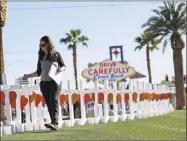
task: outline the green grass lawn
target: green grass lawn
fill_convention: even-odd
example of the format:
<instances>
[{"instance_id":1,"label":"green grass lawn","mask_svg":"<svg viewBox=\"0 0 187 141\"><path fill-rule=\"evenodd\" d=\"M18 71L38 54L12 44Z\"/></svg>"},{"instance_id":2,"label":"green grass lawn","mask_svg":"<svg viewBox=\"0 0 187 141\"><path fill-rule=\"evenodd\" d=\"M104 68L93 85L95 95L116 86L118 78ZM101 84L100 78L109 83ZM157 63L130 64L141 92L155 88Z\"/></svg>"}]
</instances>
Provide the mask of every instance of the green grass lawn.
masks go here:
<instances>
[{"instance_id":1,"label":"green grass lawn","mask_svg":"<svg viewBox=\"0 0 187 141\"><path fill-rule=\"evenodd\" d=\"M100 124L81 126L69 127L63 128L58 131L54 132L49 130L29 132L22 133L18 133L14 135L8 136L4 136L3 135L2 140L186 140L186 111L185 110L181 111L174 111L174 112L167 115L137 120L127 121L115 123Z\"/></svg>"}]
</instances>

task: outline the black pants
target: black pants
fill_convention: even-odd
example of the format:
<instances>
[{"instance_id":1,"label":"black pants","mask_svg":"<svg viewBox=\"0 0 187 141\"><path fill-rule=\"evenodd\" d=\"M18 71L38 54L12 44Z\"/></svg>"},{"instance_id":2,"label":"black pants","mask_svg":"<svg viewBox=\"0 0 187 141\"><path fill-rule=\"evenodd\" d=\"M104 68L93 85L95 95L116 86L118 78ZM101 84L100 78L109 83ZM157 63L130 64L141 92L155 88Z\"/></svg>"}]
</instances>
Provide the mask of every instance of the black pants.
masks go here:
<instances>
[{"instance_id":1,"label":"black pants","mask_svg":"<svg viewBox=\"0 0 187 141\"><path fill-rule=\"evenodd\" d=\"M61 93L61 87L57 85L55 81L41 81L40 84L40 89L47 105L52 124L58 124L58 120L59 106L58 102L60 91Z\"/></svg>"}]
</instances>

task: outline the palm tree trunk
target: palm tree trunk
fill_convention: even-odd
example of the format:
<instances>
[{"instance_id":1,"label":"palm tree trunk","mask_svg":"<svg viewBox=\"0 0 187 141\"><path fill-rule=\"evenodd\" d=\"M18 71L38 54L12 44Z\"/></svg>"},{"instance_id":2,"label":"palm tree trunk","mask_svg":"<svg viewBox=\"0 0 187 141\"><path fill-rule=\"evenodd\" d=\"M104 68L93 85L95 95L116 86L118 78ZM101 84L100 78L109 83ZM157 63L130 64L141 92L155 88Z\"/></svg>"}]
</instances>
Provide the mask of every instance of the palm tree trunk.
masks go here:
<instances>
[{"instance_id":1,"label":"palm tree trunk","mask_svg":"<svg viewBox=\"0 0 187 141\"><path fill-rule=\"evenodd\" d=\"M0 3L0 56L1 54L0 59L0 85L3 84L2 75L4 72L4 61L3 46L3 35L2 37L3 32L2 34L3 30L2 32L4 26L6 22L6 13L7 1L3 1L1 0ZM4 105L2 105L4 104L0 105L0 117L4 124L6 123L6 109Z\"/></svg>"},{"instance_id":2,"label":"palm tree trunk","mask_svg":"<svg viewBox=\"0 0 187 141\"><path fill-rule=\"evenodd\" d=\"M173 51L173 59L174 65L175 77L176 93L176 109L184 109L184 108L186 104L186 96L184 90L184 85L183 70L183 62L182 49L180 48L174 48Z\"/></svg>"},{"instance_id":3,"label":"palm tree trunk","mask_svg":"<svg viewBox=\"0 0 187 141\"><path fill-rule=\"evenodd\" d=\"M75 83L76 89L78 89L78 85L77 76L77 51L76 47L74 48L73 49L73 59L74 71Z\"/></svg>"},{"instance_id":4,"label":"palm tree trunk","mask_svg":"<svg viewBox=\"0 0 187 141\"><path fill-rule=\"evenodd\" d=\"M3 39L2 34L2 28L4 28L0 26L0 56L1 54L0 59L0 84L3 84L2 79L2 75L4 72L4 61L3 48L3 44L2 37Z\"/></svg>"},{"instance_id":5,"label":"palm tree trunk","mask_svg":"<svg viewBox=\"0 0 187 141\"><path fill-rule=\"evenodd\" d=\"M0 85L4 84L3 83L2 79L2 75L4 72L4 61L3 48L2 33L2 28L4 28L0 26L0 56L1 54L0 59ZM6 110L4 105L2 103L0 106L0 121L4 122L2 123L5 124L6 122Z\"/></svg>"},{"instance_id":6,"label":"palm tree trunk","mask_svg":"<svg viewBox=\"0 0 187 141\"><path fill-rule=\"evenodd\" d=\"M147 66L149 79L149 83L152 83L151 68L150 61L150 53L149 46L146 47L146 52Z\"/></svg>"}]
</instances>

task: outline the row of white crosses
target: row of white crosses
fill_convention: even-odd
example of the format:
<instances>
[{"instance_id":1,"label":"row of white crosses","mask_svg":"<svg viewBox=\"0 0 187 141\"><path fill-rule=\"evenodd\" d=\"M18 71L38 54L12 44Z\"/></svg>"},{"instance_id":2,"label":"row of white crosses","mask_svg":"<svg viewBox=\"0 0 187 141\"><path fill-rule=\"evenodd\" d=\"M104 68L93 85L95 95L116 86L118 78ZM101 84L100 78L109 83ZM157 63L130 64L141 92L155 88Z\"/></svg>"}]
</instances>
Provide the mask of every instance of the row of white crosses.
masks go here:
<instances>
[{"instance_id":1,"label":"row of white crosses","mask_svg":"<svg viewBox=\"0 0 187 141\"><path fill-rule=\"evenodd\" d=\"M151 101L145 100L140 102L140 93L158 93L156 94L166 93L170 92L165 85L159 86L155 85L153 90L151 84L146 84L142 82L134 81L130 81L128 90L126 90L126 83L122 82L122 86L120 90L117 89L117 85L115 81L113 83L113 89L108 88L108 82L106 79L105 81L103 90L98 88L98 83L96 80L94 89L85 90L82 80L80 83L80 90L72 90L70 86L70 81L67 82L67 90L62 90L61 94L68 95L69 111L70 120L62 120L61 106L59 103L59 127L68 127L78 125L94 124L121 121L145 118L148 117L161 115L169 113L173 111L173 109L169 102L169 99L165 100ZM22 94L28 98L33 92L40 93L39 86L28 86L30 87L16 88L17 87L11 88L3 88L6 95L5 101L7 118L7 125L1 126L1 135L9 135L13 134L17 132L21 132L37 130L45 130L44 123L44 118L50 122L49 114L46 107L43 107L40 102L39 107L36 107L35 102L31 103L31 107L28 102L25 108L26 119L26 123L22 123L21 118L20 98ZM86 118L86 106L84 100L84 93L95 93L94 112L94 117ZM72 93L80 94L81 115L81 119L74 119L74 111L72 99ZM12 117L11 108L8 96L10 90L13 90L17 93L16 106L16 120L12 122ZM108 100L108 96L109 92L113 94L113 116L109 116L109 109L110 111ZM129 113L127 113L126 108L126 104L123 97L125 93L129 93L129 99L128 103L129 107ZM104 95L104 100L103 104L98 104L98 93L103 91ZM137 103L134 103L132 99L133 99L132 95L135 91L138 94ZM122 98L121 100L121 104L118 105L116 102L117 94L121 94ZM38 112L43 114L37 115ZM118 113L121 109L121 114Z\"/></svg>"}]
</instances>

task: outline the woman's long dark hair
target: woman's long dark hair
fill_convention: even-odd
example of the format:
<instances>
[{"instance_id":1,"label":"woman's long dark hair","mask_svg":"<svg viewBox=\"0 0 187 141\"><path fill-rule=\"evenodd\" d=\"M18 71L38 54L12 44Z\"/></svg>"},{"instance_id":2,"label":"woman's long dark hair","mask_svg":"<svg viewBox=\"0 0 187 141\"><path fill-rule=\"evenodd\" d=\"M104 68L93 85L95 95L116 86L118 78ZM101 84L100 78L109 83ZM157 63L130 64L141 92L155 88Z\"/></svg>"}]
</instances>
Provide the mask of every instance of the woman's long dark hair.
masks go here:
<instances>
[{"instance_id":1,"label":"woman's long dark hair","mask_svg":"<svg viewBox=\"0 0 187 141\"><path fill-rule=\"evenodd\" d=\"M45 59L49 60L53 58L53 56L54 48L55 48L50 37L48 36L44 36L39 40L44 42L45 42L45 43L47 47L47 53L48 51L47 58ZM46 54L42 51L41 47L38 52L39 58L39 60L42 60L45 55Z\"/></svg>"}]
</instances>

